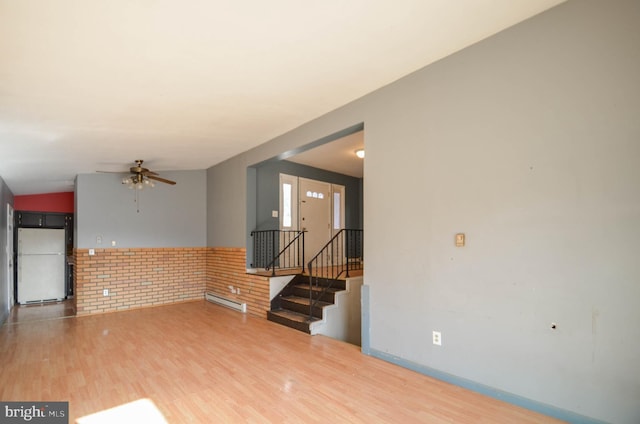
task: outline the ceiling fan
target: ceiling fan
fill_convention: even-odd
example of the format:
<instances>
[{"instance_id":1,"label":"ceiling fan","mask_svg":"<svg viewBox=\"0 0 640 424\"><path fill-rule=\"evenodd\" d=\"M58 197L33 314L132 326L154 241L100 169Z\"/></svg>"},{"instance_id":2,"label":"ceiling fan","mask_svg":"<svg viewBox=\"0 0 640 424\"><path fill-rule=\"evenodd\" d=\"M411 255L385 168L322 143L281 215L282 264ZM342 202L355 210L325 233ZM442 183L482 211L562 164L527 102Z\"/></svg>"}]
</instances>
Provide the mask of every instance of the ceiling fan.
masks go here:
<instances>
[{"instance_id":1,"label":"ceiling fan","mask_svg":"<svg viewBox=\"0 0 640 424\"><path fill-rule=\"evenodd\" d=\"M177 182L160 177L157 173L142 166L144 161L139 159L135 161L135 165L129 168L130 175L127 176L122 179L122 184L126 185L134 191L134 201L137 206L136 211L140 213L140 200L139 192L143 190L146 187L154 187L154 181L162 182L166 184L175 185ZM120 173L124 172L104 171L99 171L97 172Z\"/></svg>"},{"instance_id":2,"label":"ceiling fan","mask_svg":"<svg viewBox=\"0 0 640 424\"><path fill-rule=\"evenodd\" d=\"M132 188L142 189L147 186L154 187L154 181L157 181L175 186L176 182L168 179L162 178L157 173L142 166L144 161L139 159L135 161L135 166L130 167L129 171L132 174L122 179L122 184L126 184L129 188L134 189Z\"/></svg>"}]
</instances>

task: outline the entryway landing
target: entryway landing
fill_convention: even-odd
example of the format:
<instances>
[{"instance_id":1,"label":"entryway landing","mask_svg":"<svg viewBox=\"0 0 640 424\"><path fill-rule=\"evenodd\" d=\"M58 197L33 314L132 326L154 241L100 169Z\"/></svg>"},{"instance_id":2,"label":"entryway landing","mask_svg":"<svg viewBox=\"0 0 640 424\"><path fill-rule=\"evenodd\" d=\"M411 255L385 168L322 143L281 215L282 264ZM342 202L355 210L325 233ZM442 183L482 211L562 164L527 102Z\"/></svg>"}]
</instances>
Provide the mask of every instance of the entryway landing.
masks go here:
<instances>
[{"instance_id":1,"label":"entryway landing","mask_svg":"<svg viewBox=\"0 0 640 424\"><path fill-rule=\"evenodd\" d=\"M291 268L287 269L276 269L274 275L272 270L259 269L248 272L248 274L257 275L265 277L299 275L307 276L309 275L307 271L300 268ZM358 277L363 275L363 269L354 269L349 271L349 277ZM331 273L330 268L323 268L316 273L322 275L334 275L338 273ZM340 278L344 278L343 274Z\"/></svg>"}]
</instances>

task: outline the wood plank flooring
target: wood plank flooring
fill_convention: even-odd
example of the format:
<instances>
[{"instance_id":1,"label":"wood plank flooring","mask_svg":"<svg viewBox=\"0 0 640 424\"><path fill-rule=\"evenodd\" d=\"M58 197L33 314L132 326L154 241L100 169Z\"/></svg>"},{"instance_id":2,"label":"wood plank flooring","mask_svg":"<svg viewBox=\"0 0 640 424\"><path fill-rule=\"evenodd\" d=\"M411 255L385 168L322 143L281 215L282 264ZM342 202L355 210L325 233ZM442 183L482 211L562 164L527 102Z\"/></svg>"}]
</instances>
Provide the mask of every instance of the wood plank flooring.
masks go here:
<instances>
[{"instance_id":1,"label":"wood plank flooring","mask_svg":"<svg viewBox=\"0 0 640 424\"><path fill-rule=\"evenodd\" d=\"M113 412L121 409L123 424L136 405L144 406L137 412L158 418L148 408L155 408L168 423L286 423L317 422L342 423L557 423L554 419L442 382L362 354L358 347L321 336L311 336L262 319L247 316L203 301L100 315L7 323L0 330L0 401L70 401L70 422L92 423L96 413L108 414L113 423Z\"/></svg>"},{"instance_id":2,"label":"wood plank flooring","mask_svg":"<svg viewBox=\"0 0 640 424\"><path fill-rule=\"evenodd\" d=\"M61 318L65 318L75 316L76 312L72 300L64 300L66 301L47 303L24 305L16 305L12 310L10 315L7 320L7 324L13 324Z\"/></svg>"}]
</instances>

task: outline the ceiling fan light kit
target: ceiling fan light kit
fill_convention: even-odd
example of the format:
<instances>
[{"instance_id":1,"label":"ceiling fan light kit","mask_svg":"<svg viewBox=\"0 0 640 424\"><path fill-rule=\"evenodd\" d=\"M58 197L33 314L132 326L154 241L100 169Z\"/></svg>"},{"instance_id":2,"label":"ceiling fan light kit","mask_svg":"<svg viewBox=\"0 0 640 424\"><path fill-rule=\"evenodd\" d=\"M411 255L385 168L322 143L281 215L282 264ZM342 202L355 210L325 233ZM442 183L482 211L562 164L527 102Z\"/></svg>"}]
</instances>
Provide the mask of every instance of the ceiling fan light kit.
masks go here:
<instances>
[{"instance_id":1,"label":"ceiling fan light kit","mask_svg":"<svg viewBox=\"0 0 640 424\"><path fill-rule=\"evenodd\" d=\"M146 168L142 167L144 160L135 160L135 166L130 167L129 172L132 174L123 178L121 182L126 185L131 189L136 188L140 190L146 187L154 187L155 185L154 181L157 181L172 185L177 183L174 181L159 177L157 173ZM106 171L98 171L101 172L108 172Z\"/></svg>"},{"instance_id":2,"label":"ceiling fan light kit","mask_svg":"<svg viewBox=\"0 0 640 424\"><path fill-rule=\"evenodd\" d=\"M154 187L155 183L151 180L141 175L134 175L132 176L123 178L122 183L123 184L127 185L129 189L136 189L141 190L147 187Z\"/></svg>"},{"instance_id":3,"label":"ceiling fan light kit","mask_svg":"<svg viewBox=\"0 0 640 424\"><path fill-rule=\"evenodd\" d=\"M144 160L135 160L135 166L130 167L129 171L131 175L124 177L121 181L122 184L127 186L130 190L135 190L135 196L134 200L138 206L136 211L139 212L139 199L137 193L147 187L151 188L155 186L155 180L170 185L174 185L177 183L174 181L159 177L157 173L152 171L147 168L142 167Z\"/></svg>"}]
</instances>

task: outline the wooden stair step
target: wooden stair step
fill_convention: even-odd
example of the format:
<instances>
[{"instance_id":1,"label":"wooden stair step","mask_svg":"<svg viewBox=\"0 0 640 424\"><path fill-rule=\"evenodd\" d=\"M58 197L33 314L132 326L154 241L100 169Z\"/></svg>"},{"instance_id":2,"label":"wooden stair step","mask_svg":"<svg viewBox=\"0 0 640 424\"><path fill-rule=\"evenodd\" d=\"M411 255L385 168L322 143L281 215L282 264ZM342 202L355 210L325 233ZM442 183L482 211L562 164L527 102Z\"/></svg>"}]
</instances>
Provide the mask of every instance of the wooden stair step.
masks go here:
<instances>
[{"instance_id":1,"label":"wooden stair step","mask_svg":"<svg viewBox=\"0 0 640 424\"><path fill-rule=\"evenodd\" d=\"M311 288L314 291L322 291L326 289L327 291L334 292L345 290L344 288L335 287L331 287L327 288L322 286L318 286L312 285ZM309 283L299 283L294 286L295 287L303 288L308 290L310 286Z\"/></svg>"},{"instance_id":2,"label":"wooden stair step","mask_svg":"<svg viewBox=\"0 0 640 424\"><path fill-rule=\"evenodd\" d=\"M309 284L298 284L293 287L293 295L300 297L306 297L308 300L309 290ZM335 300L335 293L342 291L341 289L329 288L322 295L321 300L328 303L333 303ZM320 287L312 287L311 289L314 298L318 298L319 295L323 292L324 288Z\"/></svg>"},{"instance_id":3,"label":"wooden stair step","mask_svg":"<svg viewBox=\"0 0 640 424\"><path fill-rule=\"evenodd\" d=\"M283 297L283 300L285 300L309 307L310 303L310 299L308 297L292 296L286 296L288 297ZM315 305L321 307L331 305L334 303L323 301L317 301Z\"/></svg>"},{"instance_id":4,"label":"wooden stair step","mask_svg":"<svg viewBox=\"0 0 640 424\"><path fill-rule=\"evenodd\" d=\"M281 308L286 310L290 310L298 313L305 314L309 315L309 310L311 303L309 297L303 297L292 295L290 296L286 296L281 298ZM323 314L323 308L333 304L332 302L322 301L318 300L314 305L312 315L318 318L322 318Z\"/></svg>"},{"instance_id":5,"label":"wooden stair step","mask_svg":"<svg viewBox=\"0 0 640 424\"><path fill-rule=\"evenodd\" d=\"M320 320L314 317L310 319L309 318L308 314L303 314L288 310L280 309L273 311L267 311L267 317L269 321L275 322L306 333L310 334L310 324Z\"/></svg>"},{"instance_id":6,"label":"wooden stair step","mask_svg":"<svg viewBox=\"0 0 640 424\"><path fill-rule=\"evenodd\" d=\"M346 280L336 279L323 279L321 278L316 281L315 279L312 286L325 287L329 286L332 288L336 288L339 290L346 290ZM300 284L309 285L309 280L308 276L303 278L298 278L292 282L297 285Z\"/></svg>"}]
</instances>

